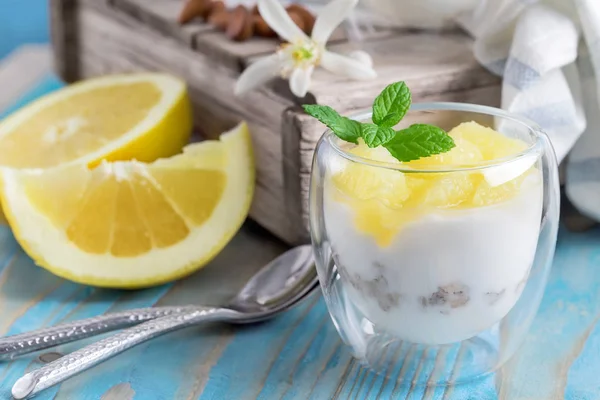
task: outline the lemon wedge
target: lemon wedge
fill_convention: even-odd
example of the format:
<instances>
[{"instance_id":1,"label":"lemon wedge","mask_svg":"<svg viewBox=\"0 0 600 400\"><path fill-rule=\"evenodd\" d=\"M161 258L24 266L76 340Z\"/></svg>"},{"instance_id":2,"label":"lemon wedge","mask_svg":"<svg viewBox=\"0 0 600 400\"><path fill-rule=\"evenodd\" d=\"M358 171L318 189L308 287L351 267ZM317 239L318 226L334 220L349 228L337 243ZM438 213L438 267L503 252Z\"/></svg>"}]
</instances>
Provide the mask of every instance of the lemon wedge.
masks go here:
<instances>
[{"instance_id":1,"label":"lemon wedge","mask_svg":"<svg viewBox=\"0 0 600 400\"><path fill-rule=\"evenodd\" d=\"M81 164L34 170L5 168L2 172L2 204L16 239L37 264L62 277L88 285L117 288L137 288L155 285L185 276L205 265L228 243L247 216L254 188L254 167L250 136L245 123L222 135L219 141L209 141L188 145L181 154L149 163L133 161L102 162L92 170Z\"/></svg>"},{"instance_id":2,"label":"lemon wedge","mask_svg":"<svg viewBox=\"0 0 600 400\"><path fill-rule=\"evenodd\" d=\"M114 160L126 160L134 158L141 161L152 161L160 157L167 157L178 153L189 140L192 124L191 108L187 95L185 83L173 76L154 73L138 73L126 75L115 75L91 79L71 85L38 99L0 122L0 166L19 168L46 168L73 162L95 164L103 159Z\"/></svg>"}]
</instances>

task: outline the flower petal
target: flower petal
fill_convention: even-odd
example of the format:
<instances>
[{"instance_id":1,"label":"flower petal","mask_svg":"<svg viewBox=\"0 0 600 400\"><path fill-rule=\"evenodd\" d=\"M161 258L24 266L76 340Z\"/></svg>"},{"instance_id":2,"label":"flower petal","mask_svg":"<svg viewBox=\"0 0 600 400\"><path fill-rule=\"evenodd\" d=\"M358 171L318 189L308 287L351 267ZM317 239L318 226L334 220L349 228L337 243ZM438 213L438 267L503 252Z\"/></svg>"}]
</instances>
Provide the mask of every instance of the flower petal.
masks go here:
<instances>
[{"instance_id":1,"label":"flower petal","mask_svg":"<svg viewBox=\"0 0 600 400\"><path fill-rule=\"evenodd\" d=\"M325 51L321 58L321 66L331 72L337 74L358 80L362 80L373 79L377 77L377 74L372 67L352 58L328 51Z\"/></svg>"},{"instance_id":2,"label":"flower petal","mask_svg":"<svg viewBox=\"0 0 600 400\"><path fill-rule=\"evenodd\" d=\"M357 50L349 53L348 56L353 59L356 60L369 67L373 67L373 62L372 57L366 52L361 50Z\"/></svg>"},{"instance_id":3,"label":"flower petal","mask_svg":"<svg viewBox=\"0 0 600 400\"><path fill-rule=\"evenodd\" d=\"M338 25L346 19L358 2L358 0L333 0L319 12L312 33L312 39L318 43L325 44Z\"/></svg>"},{"instance_id":4,"label":"flower petal","mask_svg":"<svg viewBox=\"0 0 600 400\"><path fill-rule=\"evenodd\" d=\"M294 95L301 98L307 95L310 85L311 81L311 77L314 67L311 66L307 68L295 68L292 73L289 80L290 89Z\"/></svg>"},{"instance_id":5,"label":"flower petal","mask_svg":"<svg viewBox=\"0 0 600 400\"><path fill-rule=\"evenodd\" d=\"M246 68L237 80L235 87L235 94L238 96L248 92L272 79L279 74L281 67L281 62L279 57L276 53L272 55L262 58L253 63Z\"/></svg>"},{"instance_id":6,"label":"flower petal","mask_svg":"<svg viewBox=\"0 0 600 400\"><path fill-rule=\"evenodd\" d=\"M278 0L258 0L258 7L260 14L268 25L282 38L289 42L295 42L299 40L309 40L308 36L295 24Z\"/></svg>"}]
</instances>

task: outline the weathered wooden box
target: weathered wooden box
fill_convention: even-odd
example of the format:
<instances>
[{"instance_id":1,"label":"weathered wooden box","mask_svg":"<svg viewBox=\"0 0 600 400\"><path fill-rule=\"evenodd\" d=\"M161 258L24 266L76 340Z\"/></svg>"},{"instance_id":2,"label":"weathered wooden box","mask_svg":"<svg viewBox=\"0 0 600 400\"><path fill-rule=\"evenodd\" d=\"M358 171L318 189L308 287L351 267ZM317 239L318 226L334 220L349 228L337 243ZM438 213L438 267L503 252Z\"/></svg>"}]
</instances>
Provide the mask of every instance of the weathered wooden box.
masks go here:
<instances>
[{"instance_id":1,"label":"weathered wooden box","mask_svg":"<svg viewBox=\"0 0 600 400\"><path fill-rule=\"evenodd\" d=\"M250 214L252 218L285 241L292 244L306 241L308 237L308 192L312 153L324 128L300 111L299 105L303 103L327 104L344 112L371 106L373 97L388 83L404 79L412 90L415 101L442 100L498 105L500 97L500 80L480 67L471 55L471 39L460 33L379 32L362 43L361 47L371 53L379 76L376 81L362 82L344 80L320 70L314 74L313 90L303 99L294 98L284 81L277 81L242 98L234 97L233 90L235 81L245 67L259 56L273 52L278 44L274 39L254 39L241 43L229 41L222 33L201 22L194 22L182 27L176 21L183 4L182 0L52 0L52 35L57 71L67 82L108 73L144 70L169 72L187 80L194 108L196 128L207 138L213 138L242 120L248 121L253 137L257 168L257 189ZM352 50L356 45L345 40L343 33L338 32L330 42L329 49L341 52Z\"/></svg>"}]
</instances>

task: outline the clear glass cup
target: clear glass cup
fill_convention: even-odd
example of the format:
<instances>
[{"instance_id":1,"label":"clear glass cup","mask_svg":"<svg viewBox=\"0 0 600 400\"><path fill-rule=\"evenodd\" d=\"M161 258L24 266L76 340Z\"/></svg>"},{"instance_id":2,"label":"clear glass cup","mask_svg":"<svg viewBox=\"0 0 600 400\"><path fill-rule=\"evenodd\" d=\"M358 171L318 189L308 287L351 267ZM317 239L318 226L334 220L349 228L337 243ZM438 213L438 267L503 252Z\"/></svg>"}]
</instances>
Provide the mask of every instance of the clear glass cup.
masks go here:
<instances>
[{"instance_id":1,"label":"clear glass cup","mask_svg":"<svg viewBox=\"0 0 600 400\"><path fill-rule=\"evenodd\" d=\"M526 143L518 154L491 161L469 163L458 166L431 166L425 162L415 167L366 158L349 152L354 145L340 140L330 131L326 131L317 145L313 163L310 194L310 219L312 239L320 281L330 315L342 339L361 363L391 379L414 385L444 385L464 382L494 371L512 356L523 340L539 307L553 258L557 233L560 198L556 158L549 140L536 124L495 108L457 103L414 104L398 128L415 123L431 123L448 130L463 122L473 121ZM477 186L468 204L454 204L452 199L474 181ZM370 112L362 112L352 118L370 122ZM431 185L423 192L417 190L422 179ZM407 189L419 194L414 200L406 200Z\"/></svg>"}]
</instances>

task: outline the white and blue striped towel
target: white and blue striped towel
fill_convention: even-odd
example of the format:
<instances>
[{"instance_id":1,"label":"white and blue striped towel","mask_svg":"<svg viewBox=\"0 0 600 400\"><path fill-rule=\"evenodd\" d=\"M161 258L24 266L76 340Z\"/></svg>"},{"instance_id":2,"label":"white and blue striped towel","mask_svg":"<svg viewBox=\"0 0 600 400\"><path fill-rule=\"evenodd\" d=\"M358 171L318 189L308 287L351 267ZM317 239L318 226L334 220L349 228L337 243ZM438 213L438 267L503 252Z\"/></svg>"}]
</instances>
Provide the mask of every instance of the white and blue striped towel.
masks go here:
<instances>
[{"instance_id":1,"label":"white and blue striped towel","mask_svg":"<svg viewBox=\"0 0 600 400\"><path fill-rule=\"evenodd\" d=\"M461 0L454 3L448 0L363 0L366 5L388 6L387 23L417 26L425 20L429 28L447 26L449 21L459 24L475 38L474 55L479 62L494 73L503 76L502 97L502 108L535 121L547 132L551 139L559 160L566 167L565 182L568 197L581 213L600 222L600 106L598 101L600 70L600 0Z\"/></svg>"},{"instance_id":2,"label":"white and blue striped towel","mask_svg":"<svg viewBox=\"0 0 600 400\"><path fill-rule=\"evenodd\" d=\"M550 136L559 161L566 164L565 186L567 194L572 203L584 214L600 221L600 106L598 100L600 69L600 0L567 0L541 1L509 0L482 0L472 12L460 16L458 20L475 38L474 54L477 60L493 72L503 76L502 97L502 108L529 118L538 123Z\"/></svg>"}]
</instances>

